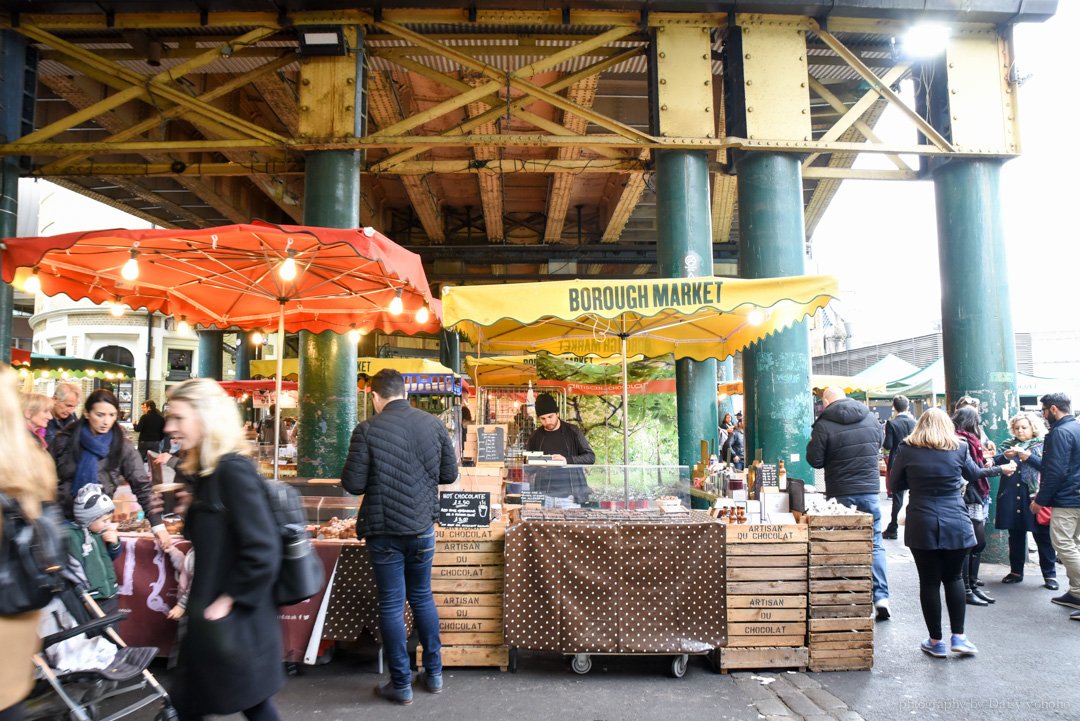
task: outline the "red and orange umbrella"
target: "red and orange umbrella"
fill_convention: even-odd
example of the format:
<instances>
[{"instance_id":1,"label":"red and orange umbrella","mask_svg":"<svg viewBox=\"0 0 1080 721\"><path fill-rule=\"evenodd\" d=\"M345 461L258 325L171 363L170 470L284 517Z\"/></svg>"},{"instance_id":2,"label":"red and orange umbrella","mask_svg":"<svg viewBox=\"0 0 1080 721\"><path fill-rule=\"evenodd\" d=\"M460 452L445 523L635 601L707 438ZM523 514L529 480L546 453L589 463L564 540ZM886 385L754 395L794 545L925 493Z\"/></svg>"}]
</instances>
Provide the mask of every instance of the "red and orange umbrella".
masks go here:
<instances>
[{"instance_id":1,"label":"red and orange umbrella","mask_svg":"<svg viewBox=\"0 0 1080 721\"><path fill-rule=\"evenodd\" d=\"M17 269L23 284L36 283L47 296L59 294L161 312L193 325L249 330L277 326L281 349L285 331L334 331L435 332L440 328L441 304L433 299L420 258L372 228L350 229L274 225L258 222L192 230L101 230L46 237L9 238L0 242L4 280L13 283Z\"/></svg>"}]
</instances>

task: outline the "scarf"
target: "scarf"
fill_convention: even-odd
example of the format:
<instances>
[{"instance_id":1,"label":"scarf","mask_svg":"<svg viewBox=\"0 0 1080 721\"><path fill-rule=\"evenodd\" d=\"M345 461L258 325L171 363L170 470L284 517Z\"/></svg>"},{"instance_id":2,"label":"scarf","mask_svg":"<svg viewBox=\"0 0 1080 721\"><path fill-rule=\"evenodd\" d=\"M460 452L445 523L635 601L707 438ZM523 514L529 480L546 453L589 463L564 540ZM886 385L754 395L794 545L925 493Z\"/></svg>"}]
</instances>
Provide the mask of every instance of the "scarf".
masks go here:
<instances>
[{"instance_id":1,"label":"scarf","mask_svg":"<svg viewBox=\"0 0 1080 721\"><path fill-rule=\"evenodd\" d=\"M979 469L985 468L985 463L983 447L978 436L966 431L957 429L956 434L966 441L969 455ZM985 499L989 496L990 486L989 481L983 476L981 476L973 482L981 497Z\"/></svg>"},{"instance_id":2,"label":"scarf","mask_svg":"<svg viewBox=\"0 0 1080 721\"><path fill-rule=\"evenodd\" d=\"M98 462L107 456L111 448L112 432L100 435L94 435L88 424L84 423L79 430L79 436L78 440L82 451L78 460L75 476L70 493L73 498L77 495L79 490L85 485L98 482Z\"/></svg>"}]
</instances>

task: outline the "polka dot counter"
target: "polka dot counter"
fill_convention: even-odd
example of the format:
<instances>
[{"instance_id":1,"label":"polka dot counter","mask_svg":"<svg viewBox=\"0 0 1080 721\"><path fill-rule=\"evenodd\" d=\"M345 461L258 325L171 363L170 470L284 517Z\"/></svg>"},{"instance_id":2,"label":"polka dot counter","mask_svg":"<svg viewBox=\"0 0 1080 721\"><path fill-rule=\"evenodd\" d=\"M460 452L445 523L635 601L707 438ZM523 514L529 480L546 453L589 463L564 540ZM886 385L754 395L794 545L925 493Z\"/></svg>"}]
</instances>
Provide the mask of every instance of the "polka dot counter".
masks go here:
<instances>
[{"instance_id":1,"label":"polka dot counter","mask_svg":"<svg viewBox=\"0 0 1080 721\"><path fill-rule=\"evenodd\" d=\"M521 648L572 653L699 653L724 644L725 635L723 527L704 513L694 512L677 517L663 513L641 512L614 513L583 510L549 511L524 511L521 522L507 528L505 546L505 635L507 644Z\"/></svg>"}]
</instances>

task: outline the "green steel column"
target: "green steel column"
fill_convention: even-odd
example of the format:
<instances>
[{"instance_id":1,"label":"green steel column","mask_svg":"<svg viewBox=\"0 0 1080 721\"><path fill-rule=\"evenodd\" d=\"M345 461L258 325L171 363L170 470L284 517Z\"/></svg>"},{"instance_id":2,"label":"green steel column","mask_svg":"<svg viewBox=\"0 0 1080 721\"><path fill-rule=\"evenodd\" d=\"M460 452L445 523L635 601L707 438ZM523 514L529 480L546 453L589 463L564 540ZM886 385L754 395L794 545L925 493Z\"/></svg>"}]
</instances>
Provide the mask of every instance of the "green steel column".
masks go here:
<instances>
[{"instance_id":1,"label":"green steel column","mask_svg":"<svg viewBox=\"0 0 1080 721\"><path fill-rule=\"evenodd\" d=\"M657 248L659 276L680 278L712 275L713 267L709 178L706 153L699 151L655 151L658 243ZM677 415L680 465L693 466L701 460L700 442L705 439L711 448L715 447L717 435L716 360L697 361L682 359L676 362Z\"/></svg>"},{"instance_id":2,"label":"green steel column","mask_svg":"<svg viewBox=\"0 0 1080 721\"><path fill-rule=\"evenodd\" d=\"M814 416L810 389L810 360L809 333L806 322L760 340L743 352L743 369L747 456L752 460L757 449L761 449L763 462L774 463L783 458L789 476L811 482L814 473L805 460L805 450ZM793 154L751 152L742 156L737 164L740 243L739 250L739 275L744 278L795 276L804 273L805 243L800 158Z\"/></svg>"},{"instance_id":3,"label":"green steel column","mask_svg":"<svg viewBox=\"0 0 1080 721\"><path fill-rule=\"evenodd\" d=\"M199 360L196 375L204 378L223 379L223 343L224 331L214 330L200 330L198 334L199 343L198 350L198 356Z\"/></svg>"},{"instance_id":4,"label":"green steel column","mask_svg":"<svg viewBox=\"0 0 1080 721\"><path fill-rule=\"evenodd\" d=\"M441 339L440 348L440 362L445 366L451 369L456 373L461 374L460 339L456 331L452 331L443 329L440 335Z\"/></svg>"},{"instance_id":5,"label":"green steel column","mask_svg":"<svg viewBox=\"0 0 1080 721\"><path fill-rule=\"evenodd\" d=\"M329 331L316 334L301 330L299 361L299 406L298 475L302 477L339 477L346 455L351 434L357 418L357 345L346 336ZM351 151L322 151L309 153L306 160L304 221L306 225L346 228L359 226L359 204L360 192L359 155Z\"/></svg>"},{"instance_id":6,"label":"green steel column","mask_svg":"<svg viewBox=\"0 0 1080 721\"><path fill-rule=\"evenodd\" d=\"M247 380L251 379L250 363L254 358L254 348L251 340L251 336L250 332L237 332L237 342L235 360L235 380Z\"/></svg>"},{"instance_id":7,"label":"green steel column","mask_svg":"<svg viewBox=\"0 0 1080 721\"><path fill-rule=\"evenodd\" d=\"M1016 381L1016 361L1000 194L1000 162L992 160L955 160L939 166L934 173L937 214L939 258L941 279L942 327L947 403L950 409L961 395L971 395L979 400L983 427L988 437L998 445L1009 437L1008 421L1019 409ZM986 527L987 547L983 554L984 562L1007 563L1007 533L994 529L992 505ZM991 477L991 499L996 499L1000 479Z\"/></svg>"},{"instance_id":8,"label":"green steel column","mask_svg":"<svg viewBox=\"0 0 1080 721\"><path fill-rule=\"evenodd\" d=\"M17 232L17 198L18 172L13 158L3 158L0 167L0 238L14 237ZM0 361L10 364L13 339L14 301L14 290L11 284L0 281Z\"/></svg>"},{"instance_id":9,"label":"green steel column","mask_svg":"<svg viewBox=\"0 0 1080 721\"><path fill-rule=\"evenodd\" d=\"M0 140L10 142L32 129L27 119L27 113L32 110L32 97L27 98L27 42L23 37L12 31L0 31L0 128ZM18 158L6 157L0 160L0 238L14 237L17 232L18 189ZM14 293L13 286L0 281L0 361L10 364L10 351L13 341Z\"/></svg>"}]
</instances>

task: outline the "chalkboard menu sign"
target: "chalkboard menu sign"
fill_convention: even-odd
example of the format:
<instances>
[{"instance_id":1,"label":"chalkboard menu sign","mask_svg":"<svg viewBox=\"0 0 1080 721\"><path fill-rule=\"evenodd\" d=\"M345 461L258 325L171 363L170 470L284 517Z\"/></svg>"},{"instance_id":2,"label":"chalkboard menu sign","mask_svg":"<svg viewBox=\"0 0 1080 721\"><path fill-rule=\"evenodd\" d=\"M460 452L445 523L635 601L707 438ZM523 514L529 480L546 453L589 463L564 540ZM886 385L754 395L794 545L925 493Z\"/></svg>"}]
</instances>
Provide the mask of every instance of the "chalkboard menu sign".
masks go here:
<instances>
[{"instance_id":1,"label":"chalkboard menu sign","mask_svg":"<svg viewBox=\"0 0 1080 721\"><path fill-rule=\"evenodd\" d=\"M763 490L779 490L779 485L778 468L776 464L763 464L758 468L757 475L759 488Z\"/></svg>"},{"instance_id":2,"label":"chalkboard menu sign","mask_svg":"<svg viewBox=\"0 0 1080 721\"><path fill-rule=\"evenodd\" d=\"M499 425L490 425L476 427L477 437L477 462L499 463L505 461L506 427Z\"/></svg>"},{"instance_id":3,"label":"chalkboard menu sign","mask_svg":"<svg viewBox=\"0 0 1080 721\"><path fill-rule=\"evenodd\" d=\"M490 526L491 521L490 506L490 492L441 492L440 497L439 524L443 527L472 528L482 528Z\"/></svg>"}]
</instances>

